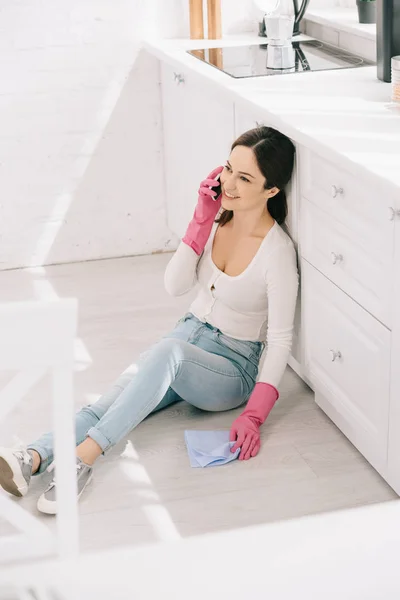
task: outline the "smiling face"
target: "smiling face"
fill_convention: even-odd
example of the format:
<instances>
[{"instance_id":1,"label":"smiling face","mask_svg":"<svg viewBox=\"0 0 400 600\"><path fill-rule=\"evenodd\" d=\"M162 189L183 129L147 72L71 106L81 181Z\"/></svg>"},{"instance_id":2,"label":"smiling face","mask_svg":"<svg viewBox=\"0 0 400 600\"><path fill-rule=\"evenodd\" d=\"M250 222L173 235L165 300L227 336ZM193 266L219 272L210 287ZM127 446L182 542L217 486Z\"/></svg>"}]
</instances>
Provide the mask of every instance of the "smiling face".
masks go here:
<instances>
[{"instance_id":1,"label":"smiling face","mask_svg":"<svg viewBox=\"0 0 400 600\"><path fill-rule=\"evenodd\" d=\"M261 209L265 207L267 200L279 192L278 188L273 188L269 190L265 189L265 178L258 166L256 158L252 149L244 146L239 145L233 149L220 177L222 188L221 204L224 209L234 211Z\"/></svg>"}]
</instances>

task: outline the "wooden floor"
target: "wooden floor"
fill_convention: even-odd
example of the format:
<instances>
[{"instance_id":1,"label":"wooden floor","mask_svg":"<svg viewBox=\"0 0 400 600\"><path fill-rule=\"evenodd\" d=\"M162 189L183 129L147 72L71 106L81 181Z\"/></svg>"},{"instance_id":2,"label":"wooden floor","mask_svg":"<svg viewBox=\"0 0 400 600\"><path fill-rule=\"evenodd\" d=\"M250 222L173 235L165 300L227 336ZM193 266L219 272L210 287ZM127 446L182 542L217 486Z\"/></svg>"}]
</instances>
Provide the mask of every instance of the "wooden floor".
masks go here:
<instances>
[{"instance_id":1,"label":"wooden floor","mask_svg":"<svg viewBox=\"0 0 400 600\"><path fill-rule=\"evenodd\" d=\"M236 461L224 467L205 469L190 469L184 441L184 429L227 429L240 410L219 414L208 414L182 403L148 418L106 457L102 457L96 465L94 481L80 502L82 549L87 550L106 548L116 545L139 544L243 527L305 515L397 499L393 491L315 404L310 389L288 367L281 388L281 397L262 430L263 443L260 455L247 462ZM187 310L191 297L170 298L163 289L163 273L170 254L57 266L44 269L1 272L0 301L61 297L77 297L79 301L79 338L76 345L75 395L77 408L97 398L128 364L137 361L139 354L173 327L177 319ZM0 424L0 445L27 443L51 427L50 380L44 379L24 400L10 418ZM36 502L50 475L35 478L29 494L19 502L37 515ZM10 526L0 521L0 536L10 532ZM52 517L41 516L52 528L55 522Z\"/></svg>"}]
</instances>

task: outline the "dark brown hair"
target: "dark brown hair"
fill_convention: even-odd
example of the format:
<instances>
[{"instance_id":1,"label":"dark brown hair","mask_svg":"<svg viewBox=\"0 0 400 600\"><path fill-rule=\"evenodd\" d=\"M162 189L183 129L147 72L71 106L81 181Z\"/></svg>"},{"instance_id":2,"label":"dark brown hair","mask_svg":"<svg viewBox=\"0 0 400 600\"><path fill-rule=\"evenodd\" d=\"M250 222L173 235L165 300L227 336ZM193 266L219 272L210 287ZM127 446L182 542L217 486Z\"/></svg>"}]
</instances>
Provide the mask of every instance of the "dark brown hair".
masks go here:
<instances>
[{"instance_id":1,"label":"dark brown hair","mask_svg":"<svg viewBox=\"0 0 400 600\"><path fill-rule=\"evenodd\" d=\"M237 146L244 146L252 149L254 153L259 168L265 179L265 189L270 189L276 187L280 190L276 195L268 199L267 206L269 213L280 225L284 223L287 216L287 203L286 194L284 189L286 185L290 180L293 171L295 148L293 144L289 138L275 129L265 126L260 126L244 133L232 144L231 151ZM233 211L224 210L220 216L216 221L223 226L233 218Z\"/></svg>"}]
</instances>

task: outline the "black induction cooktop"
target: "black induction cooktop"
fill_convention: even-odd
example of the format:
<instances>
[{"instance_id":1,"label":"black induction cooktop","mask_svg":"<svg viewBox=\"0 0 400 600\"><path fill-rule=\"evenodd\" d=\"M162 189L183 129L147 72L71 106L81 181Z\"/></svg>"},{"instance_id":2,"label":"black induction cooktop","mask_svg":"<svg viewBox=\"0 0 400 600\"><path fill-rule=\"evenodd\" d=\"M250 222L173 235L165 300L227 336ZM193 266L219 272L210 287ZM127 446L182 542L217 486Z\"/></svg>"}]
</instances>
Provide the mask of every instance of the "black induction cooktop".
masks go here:
<instances>
[{"instance_id":1,"label":"black induction cooktop","mask_svg":"<svg viewBox=\"0 0 400 600\"><path fill-rule=\"evenodd\" d=\"M293 58L289 68L279 68L280 63L275 61L278 68L270 68L272 52L277 53L276 46L270 49L267 41L261 44L216 48L190 50L188 53L235 78L257 77L271 75L343 69L374 65L374 63L349 52L317 40L291 41L291 46L288 50Z\"/></svg>"}]
</instances>

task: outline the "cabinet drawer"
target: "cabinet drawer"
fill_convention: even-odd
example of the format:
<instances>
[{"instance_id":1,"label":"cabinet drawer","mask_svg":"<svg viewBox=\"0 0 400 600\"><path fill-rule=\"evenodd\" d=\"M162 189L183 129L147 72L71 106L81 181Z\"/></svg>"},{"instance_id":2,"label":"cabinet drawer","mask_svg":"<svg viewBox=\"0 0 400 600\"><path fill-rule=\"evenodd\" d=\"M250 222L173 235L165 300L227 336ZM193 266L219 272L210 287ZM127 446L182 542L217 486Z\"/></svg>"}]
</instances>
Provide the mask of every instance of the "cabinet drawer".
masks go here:
<instances>
[{"instance_id":1,"label":"cabinet drawer","mask_svg":"<svg viewBox=\"0 0 400 600\"><path fill-rule=\"evenodd\" d=\"M301 227L301 253L303 257L390 329L391 325L391 303L393 256L382 247L373 247L369 240L355 233L353 229L331 218L329 214L303 197L302 202Z\"/></svg>"},{"instance_id":2,"label":"cabinet drawer","mask_svg":"<svg viewBox=\"0 0 400 600\"><path fill-rule=\"evenodd\" d=\"M391 207L395 207L394 198L390 198L384 188L380 189L378 183L372 186L344 169L339 168L304 147L301 154L300 183L301 195L324 211L334 220L338 221L352 231L354 238L362 238L367 241L370 248L370 254L378 252L384 257L392 257L394 241L394 228L393 223L394 213Z\"/></svg>"},{"instance_id":3,"label":"cabinet drawer","mask_svg":"<svg viewBox=\"0 0 400 600\"><path fill-rule=\"evenodd\" d=\"M307 373L316 393L316 401L367 459L379 470L385 469L387 456L389 398L390 352L391 336L389 330L382 325L320 273L304 260L302 267L303 322L305 343L305 364Z\"/></svg>"}]
</instances>

